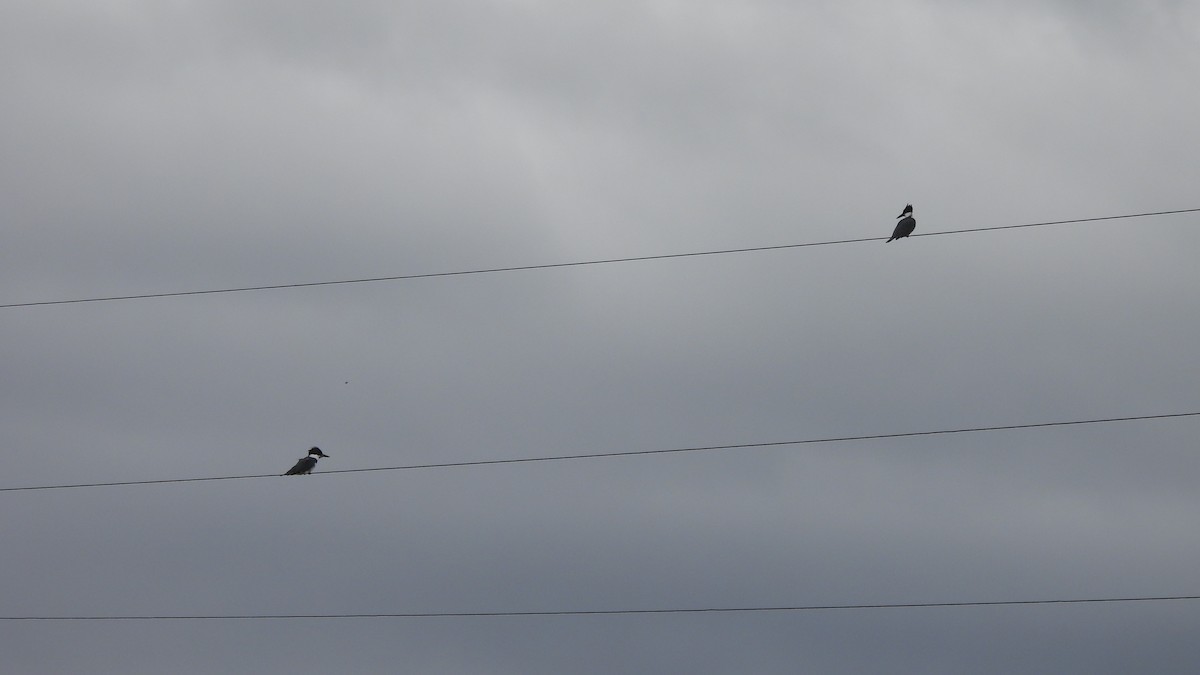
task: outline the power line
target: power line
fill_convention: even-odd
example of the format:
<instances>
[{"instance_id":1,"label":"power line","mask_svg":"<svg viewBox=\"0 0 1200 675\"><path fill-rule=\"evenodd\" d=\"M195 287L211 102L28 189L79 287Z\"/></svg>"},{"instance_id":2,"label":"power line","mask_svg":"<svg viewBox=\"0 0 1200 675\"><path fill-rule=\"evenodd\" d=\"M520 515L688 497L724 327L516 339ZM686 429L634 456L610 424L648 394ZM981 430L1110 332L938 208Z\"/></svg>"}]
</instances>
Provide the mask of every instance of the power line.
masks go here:
<instances>
[{"instance_id":1,"label":"power line","mask_svg":"<svg viewBox=\"0 0 1200 675\"><path fill-rule=\"evenodd\" d=\"M1021 424L865 435L703 446L612 452L448 462L322 471L314 475L470 467L510 464L627 457L798 445L890 439L912 437L1000 431L1135 421L1157 420L1200 416L1200 412L1177 413ZM0 492L8 492L177 483L272 478L279 478L280 474L242 475L67 484L0 488Z\"/></svg>"},{"instance_id":2,"label":"power line","mask_svg":"<svg viewBox=\"0 0 1200 675\"><path fill-rule=\"evenodd\" d=\"M0 309L175 297L287 289L461 276L646 261L755 252L880 241L888 238L873 237L703 251L528 265L472 269L466 270L309 282L169 292L162 292L0 304ZM1200 208L1184 209L1062 220L924 233L910 235L916 237L971 233L1089 222L1200 212Z\"/></svg>"},{"instance_id":3,"label":"power line","mask_svg":"<svg viewBox=\"0 0 1200 675\"><path fill-rule=\"evenodd\" d=\"M812 612L816 611L983 607L1047 605L1065 605L1200 600L1198 595L1177 595L1171 596L1110 597L1104 598L945 602L774 606L591 610L443 612L312 614L238 614L216 615L72 615L46 616L0 616L0 621L160 621L183 620L284 620L307 619L377 619L400 618L474 618L592 616L785 612Z\"/></svg>"}]
</instances>

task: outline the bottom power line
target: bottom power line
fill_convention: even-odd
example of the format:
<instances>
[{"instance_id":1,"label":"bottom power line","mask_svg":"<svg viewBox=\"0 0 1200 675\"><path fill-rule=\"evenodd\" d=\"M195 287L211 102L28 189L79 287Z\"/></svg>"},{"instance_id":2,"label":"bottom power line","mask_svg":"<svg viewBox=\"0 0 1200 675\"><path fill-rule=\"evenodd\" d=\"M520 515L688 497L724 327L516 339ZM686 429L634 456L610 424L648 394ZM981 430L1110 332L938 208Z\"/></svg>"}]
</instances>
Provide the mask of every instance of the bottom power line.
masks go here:
<instances>
[{"instance_id":1,"label":"bottom power line","mask_svg":"<svg viewBox=\"0 0 1200 675\"><path fill-rule=\"evenodd\" d=\"M1071 599L1045 599L1023 600L905 603L775 606L594 610L446 612L318 614L180 615L10 616L0 616L0 621L157 621L180 620L248 620L345 619L430 618L473 618L582 616L619 615L687 614L784 612L935 608L1049 605L1065 605L1200 600L1200 595L1176 595Z\"/></svg>"}]
</instances>

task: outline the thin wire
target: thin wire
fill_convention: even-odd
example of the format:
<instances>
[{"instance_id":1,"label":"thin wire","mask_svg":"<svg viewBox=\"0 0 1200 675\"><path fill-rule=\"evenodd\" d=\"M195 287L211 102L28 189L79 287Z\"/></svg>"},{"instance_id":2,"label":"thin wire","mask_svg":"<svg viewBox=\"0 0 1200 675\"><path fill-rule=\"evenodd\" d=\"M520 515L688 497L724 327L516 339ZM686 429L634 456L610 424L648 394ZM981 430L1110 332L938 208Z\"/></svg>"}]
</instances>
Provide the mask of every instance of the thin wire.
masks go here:
<instances>
[{"instance_id":1,"label":"thin wire","mask_svg":"<svg viewBox=\"0 0 1200 675\"><path fill-rule=\"evenodd\" d=\"M1150 602L1200 600L1198 595L1177 595L1171 596L1111 597L1105 598L946 602L777 606L710 607L694 608L530 611L452 612L362 613L332 614L253 614L231 615L135 615L51 616L0 616L1 621L158 621L181 620L270 620L293 619L376 619L399 618L467 618L589 616L677 614L787 612L846 610L860 610L1051 605Z\"/></svg>"},{"instance_id":2,"label":"thin wire","mask_svg":"<svg viewBox=\"0 0 1200 675\"><path fill-rule=\"evenodd\" d=\"M175 297L287 289L421 279L572 267L754 252L869 242L887 240L886 236L862 238L679 253L514 266L350 279L184 291L151 293L0 304L0 309ZM915 237L970 233L1111 220L1200 212L1200 208L1185 209L1008 225L925 233L910 235Z\"/></svg>"},{"instance_id":3,"label":"thin wire","mask_svg":"<svg viewBox=\"0 0 1200 675\"><path fill-rule=\"evenodd\" d=\"M1200 416L1200 412L1163 414L980 427L821 438L661 449L481 460L476 460L322 471L315 475L488 466L493 465L626 457L782 446L890 439L911 437L1000 431L1135 421L1156 420ZM279 474L244 475L68 484L0 488L0 492L7 492L120 486L269 478L279 478Z\"/></svg>"}]
</instances>

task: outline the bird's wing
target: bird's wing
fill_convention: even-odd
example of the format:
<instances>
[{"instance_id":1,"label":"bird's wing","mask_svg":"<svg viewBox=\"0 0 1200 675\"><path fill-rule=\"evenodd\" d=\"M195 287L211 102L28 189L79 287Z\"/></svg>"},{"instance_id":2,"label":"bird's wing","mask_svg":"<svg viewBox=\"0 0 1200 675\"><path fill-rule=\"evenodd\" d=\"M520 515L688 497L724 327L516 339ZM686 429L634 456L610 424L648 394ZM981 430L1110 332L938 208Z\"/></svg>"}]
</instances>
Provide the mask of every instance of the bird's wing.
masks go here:
<instances>
[{"instance_id":1,"label":"bird's wing","mask_svg":"<svg viewBox=\"0 0 1200 675\"><path fill-rule=\"evenodd\" d=\"M307 473L315 466L316 460L311 457L301 458L292 468L283 475L295 475Z\"/></svg>"}]
</instances>

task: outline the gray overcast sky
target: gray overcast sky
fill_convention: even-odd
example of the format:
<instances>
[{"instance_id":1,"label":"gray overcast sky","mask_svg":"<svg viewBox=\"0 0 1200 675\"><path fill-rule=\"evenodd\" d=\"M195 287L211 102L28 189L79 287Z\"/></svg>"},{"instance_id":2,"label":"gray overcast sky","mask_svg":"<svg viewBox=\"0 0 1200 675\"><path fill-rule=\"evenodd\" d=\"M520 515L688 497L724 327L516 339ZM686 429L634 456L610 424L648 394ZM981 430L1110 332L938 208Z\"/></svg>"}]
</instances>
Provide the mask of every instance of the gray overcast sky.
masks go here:
<instances>
[{"instance_id":1,"label":"gray overcast sky","mask_svg":"<svg viewBox=\"0 0 1200 675\"><path fill-rule=\"evenodd\" d=\"M0 303L329 280L889 235L903 204L914 203L919 233L1199 206L1200 6L1195 2L513 1L8 1L0 4ZM6 449L0 487L283 472L314 443L331 455L318 470L813 438L1200 410L1199 218L1195 214L700 258L277 291L0 310L0 414ZM1200 594L1196 419L601 460L0 494L0 615L455 612L932 602ZM24 673L1064 673L1197 672L1200 601L1144 604L603 617L0 624L3 670Z\"/></svg>"}]
</instances>

